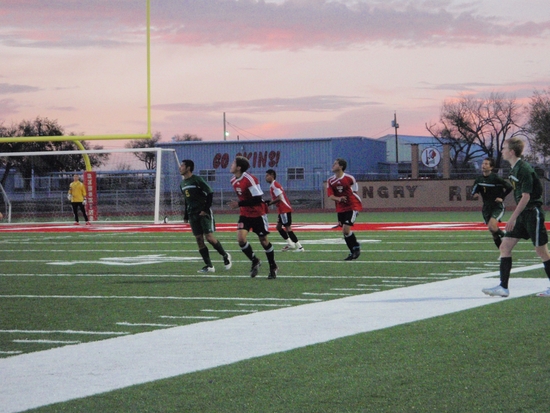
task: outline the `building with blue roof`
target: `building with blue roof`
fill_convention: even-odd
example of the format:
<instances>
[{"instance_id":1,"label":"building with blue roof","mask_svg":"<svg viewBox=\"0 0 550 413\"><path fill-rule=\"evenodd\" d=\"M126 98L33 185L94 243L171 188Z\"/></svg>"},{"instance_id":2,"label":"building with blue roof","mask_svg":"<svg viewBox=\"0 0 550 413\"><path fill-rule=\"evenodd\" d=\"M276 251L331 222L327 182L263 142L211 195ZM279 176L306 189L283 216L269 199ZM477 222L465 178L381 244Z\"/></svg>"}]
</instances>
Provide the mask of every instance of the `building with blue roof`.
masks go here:
<instances>
[{"instance_id":1,"label":"building with blue roof","mask_svg":"<svg viewBox=\"0 0 550 413\"><path fill-rule=\"evenodd\" d=\"M229 182L231 175L229 171L232 162L236 156L244 156L250 160L250 172L263 181L266 169L274 169L277 173L277 180L289 190L319 190L327 178L332 175L331 166L336 158L344 158L348 164L347 171L359 180L380 178L382 166L386 161L386 142L361 136L350 137L337 137L294 139L243 140L237 141L191 141L160 143L156 146L175 150L179 160L190 159L195 162L195 174L205 177L214 190L232 190Z\"/></svg>"}]
</instances>

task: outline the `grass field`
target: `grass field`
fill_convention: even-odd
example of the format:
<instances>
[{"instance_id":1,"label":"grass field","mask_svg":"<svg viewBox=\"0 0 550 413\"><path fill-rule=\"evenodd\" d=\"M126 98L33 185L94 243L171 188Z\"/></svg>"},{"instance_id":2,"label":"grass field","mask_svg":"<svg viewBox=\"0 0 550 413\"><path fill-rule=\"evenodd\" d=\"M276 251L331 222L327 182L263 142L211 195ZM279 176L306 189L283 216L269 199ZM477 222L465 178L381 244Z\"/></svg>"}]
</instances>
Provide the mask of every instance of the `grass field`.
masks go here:
<instances>
[{"instance_id":1,"label":"grass field","mask_svg":"<svg viewBox=\"0 0 550 413\"><path fill-rule=\"evenodd\" d=\"M219 256L211 250L217 273L205 275L196 273L202 265L192 234L154 232L150 233L115 232L95 233L4 233L0 242L0 358L62 346L286 307L498 270L498 252L486 231L441 231L396 231L356 232L363 251L358 261L342 262L348 253L339 231L297 233L307 252L276 254L280 273L276 281L267 280L267 264L255 280L248 276L250 264L238 249L233 232L218 232L217 237L234 257L233 269L225 273ZM39 412L425 412L547 412L550 405L550 358L548 350L548 319L550 300L535 297L513 298L513 278L511 299L494 299L496 304L285 352L33 410ZM361 219L374 222L479 221L479 213L443 214L364 214ZM515 250L514 267L540 263L530 244L522 241ZM295 215L295 222L333 222L333 214ZM548 285L542 270L522 272L514 277L540 277L542 290ZM274 231L270 238L278 250L285 244ZM256 239L249 238L261 259L265 257ZM220 216L218 222L236 222L233 216Z\"/></svg>"}]
</instances>

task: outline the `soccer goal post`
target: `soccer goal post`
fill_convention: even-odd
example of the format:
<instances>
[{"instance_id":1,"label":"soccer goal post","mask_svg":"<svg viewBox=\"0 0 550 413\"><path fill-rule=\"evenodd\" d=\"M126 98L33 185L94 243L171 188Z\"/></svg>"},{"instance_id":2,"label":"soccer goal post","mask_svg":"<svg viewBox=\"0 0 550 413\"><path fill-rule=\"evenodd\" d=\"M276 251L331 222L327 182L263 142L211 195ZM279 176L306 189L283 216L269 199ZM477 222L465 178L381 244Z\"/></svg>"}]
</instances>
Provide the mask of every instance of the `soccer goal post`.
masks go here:
<instances>
[{"instance_id":1,"label":"soccer goal post","mask_svg":"<svg viewBox=\"0 0 550 413\"><path fill-rule=\"evenodd\" d=\"M92 221L152 222L156 224L171 221L181 221L183 217L183 202L179 187L181 180L177 155L173 149L154 148L138 149L116 149L0 153L0 181L3 185L3 195L0 199L0 210L4 210L9 205L11 212L9 216L10 223L35 222L73 222L72 204L67 197L68 189L76 173L87 189L86 202L86 209ZM93 171L84 171L84 164L82 157L85 153L90 157Z\"/></svg>"}]
</instances>

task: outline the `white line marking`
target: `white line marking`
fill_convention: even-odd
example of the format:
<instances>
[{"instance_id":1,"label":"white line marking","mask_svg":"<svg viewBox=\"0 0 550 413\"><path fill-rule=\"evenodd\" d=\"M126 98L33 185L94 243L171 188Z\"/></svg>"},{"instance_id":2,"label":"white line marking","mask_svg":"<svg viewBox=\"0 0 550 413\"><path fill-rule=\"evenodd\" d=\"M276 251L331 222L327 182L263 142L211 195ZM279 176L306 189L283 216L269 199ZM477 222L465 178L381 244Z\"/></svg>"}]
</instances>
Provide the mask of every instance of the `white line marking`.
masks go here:
<instances>
[{"instance_id":1,"label":"white line marking","mask_svg":"<svg viewBox=\"0 0 550 413\"><path fill-rule=\"evenodd\" d=\"M395 279L397 280L382 280L382 283L395 284L410 283L414 283L417 282L413 279L407 279L399 280Z\"/></svg>"},{"instance_id":2,"label":"white line marking","mask_svg":"<svg viewBox=\"0 0 550 413\"><path fill-rule=\"evenodd\" d=\"M377 289L367 288L332 288L329 290L334 291L370 291L375 290Z\"/></svg>"},{"instance_id":3,"label":"white line marking","mask_svg":"<svg viewBox=\"0 0 550 413\"><path fill-rule=\"evenodd\" d=\"M53 298L58 299L64 298L67 299L121 299L144 300L189 300L198 301L202 300L217 301L278 301L301 302L311 302L322 301L317 299L285 298L254 298L232 297L186 297L164 296L74 296L52 295L0 295L0 298L16 298L49 299Z\"/></svg>"},{"instance_id":4,"label":"white line marking","mask_svg":"<svg viewBox=\"0 0 550 413\"><path fill-rule=\"evenodd\" d=\"M0 277L4 276L13 277L96 277L100 278L107 277L117 278L115 277L152 278L205 278L209 279L214 278L250 278L249 274L245 276L235 275L219 275L215 273L206 275L191 274L187 275L177 274L88 274L68 274L64 273L52 274L36 274L0 274ZM429 276L410 277L390 276L376 276L364 275L344 276L316 275L315 278L330 279L393 279L429 280L440 279L445 275L447 279L450 274L444 273L440 275L432 275L430 272ZM295 275L284 275L284 278L290 278L294 279L305 278L311 278L311 275L293 276ZM291 262L296 265L296 260ZM283 261L277 260L278 263Z\"/></svg>"},{"instance_id":5,"label":"white line marking","mask_svg":"<svg viewBox=\"0 0 550 413\"><path fill-rule=\"evenodd\" d=\"M128 332L111 332L89 331L67 330L0 330L0 333L12 333L35 334L71 334L80 335L78 334L87 335L122 335L131 334Z\"/></svg>"},{"instance_id":6,"label":"white line marking","mask_svg":"<svg viewBox=\"0 0 550 413\"><path fill-rule=\"evenodd\" d=\"M37 340L19 339L15 339L17 340L12 340L12 342L17 343L34 343L55 344L78 344L82 342L78 341L72 341L52 340Z\"/></svg>"},{"instance_id":7,"label":"white line marking","mask_svg":"<svg viewBox=\"0 0 550 413\"><path fill-rule=\"evenodd\" d=\"M174 319L203 319L208 320L217 319L220 317L210 316L159 316L159 318Z\"/></svg>"},{"instance_id":8,"label":"white line marking","mask_svg":"<svg viewBox=\"0 0 550 413\"><path fill-rule=\"evenodd\" d=\"M225 309L227 310L209 309L202 309L199 311L206 312L210 312L217 313L215 312L224 313L253 313L258 311L256 310L233 310Z\"/></svg>"},{"instance_id":9,"label":"white line marking","mask_svg":"<svg viewBox=\"0 0 550 413\"><path fill-rule=\"evenodd\" d=\"M124 326L142 326L161 327L172 327L179 326L176 324L166 324L146 323L137 323L121 322L117 322L114 324Z\"/></svg>"},{"instance_id":10,"label":"white line marking","mask_svg":"<svg viewBox=\"0 0 550 413\"><path fill-rule=\"evenodd\" d=\"M545 284L542 279L515 278L511 282L511 298L497 298L484 296L480 290L489 284L487 278L498 276L497 271L361 295L267 311L115 338L62 347L0 359L3 384L0 388L0 413L21 411L167 378L337 339L500 302L504 300L530 295L543 290ZM542 268L538 265L513 269L514 273Z\"/></svg>"},{"instance_id":11,"label":"white line marking","mask_svg":"<svg viewBox=\"0 0 550 413\"><path fill-rule=\"evenodd\" d=\"M275 307L279 308L280 307L289 307L292 305L288 304L267 304L255 303L251 304L245 303L238 303L235 305L241 306L245 306L264 307Z\"/></svg>"}]
</instances>

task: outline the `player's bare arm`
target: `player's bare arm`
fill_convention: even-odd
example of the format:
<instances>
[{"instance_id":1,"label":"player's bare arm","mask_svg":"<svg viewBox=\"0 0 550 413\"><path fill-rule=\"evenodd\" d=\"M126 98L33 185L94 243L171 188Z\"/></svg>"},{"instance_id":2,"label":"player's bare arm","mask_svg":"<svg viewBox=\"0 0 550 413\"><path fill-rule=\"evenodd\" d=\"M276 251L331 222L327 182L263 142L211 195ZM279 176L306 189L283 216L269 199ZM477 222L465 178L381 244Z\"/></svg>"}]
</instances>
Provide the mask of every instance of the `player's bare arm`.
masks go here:
<instances>
[{"instance_id":1,"label":"player's bare arm","mask_svg":"<svg viewBox=\"0 0 550 413\"><path fill-rule=\"evenodd\" d=\"M283 197L282 194L276 198L267 202L268 205L276 205L278 203L283 201Z\"/></svg>"},{"instance_id":2,"label":"player's bare arm","mask_svg":"<svg viewBox=\"0 0 550 413\"><path fill-rule=\"evenodd\" d=\"M531 197L531 193L522 193L522 196L520 200L510 218L506 224L505 230L509 232L510 231L512 231L515 226L516 221L518 217L525 208L526 206L529 202Z\"/></svg>"}]
</instances>

